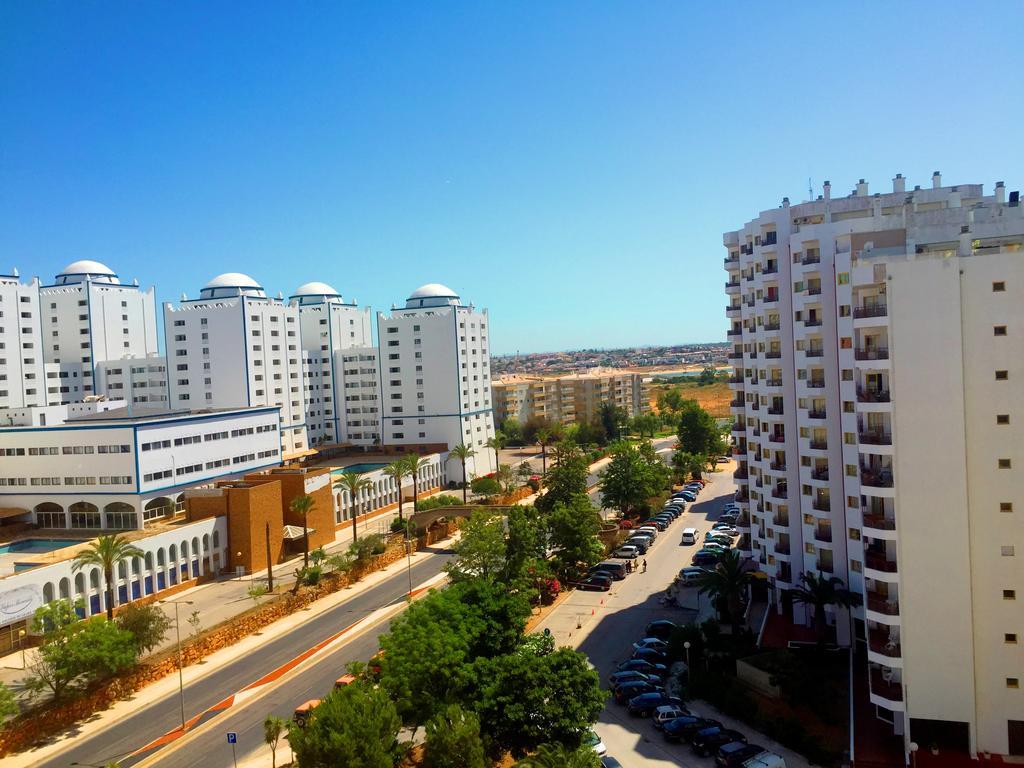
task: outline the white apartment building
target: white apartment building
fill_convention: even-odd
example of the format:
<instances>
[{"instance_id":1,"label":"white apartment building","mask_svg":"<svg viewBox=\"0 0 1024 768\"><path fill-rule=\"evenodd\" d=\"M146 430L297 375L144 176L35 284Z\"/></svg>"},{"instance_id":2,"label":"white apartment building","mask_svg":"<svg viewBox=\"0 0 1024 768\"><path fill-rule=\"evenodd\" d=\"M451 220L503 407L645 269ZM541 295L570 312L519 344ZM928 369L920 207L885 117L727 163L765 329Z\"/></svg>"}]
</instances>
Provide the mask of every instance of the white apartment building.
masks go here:
<instances>
[{"instance_id":1,"label":"white apartment building","mask_svg":"<svg viewBox=\"0 0 1024 768\"><path fill-rule=\"evenodd\" d=\"M902 176L895 177L891 192L871 195L863 179L849 196L833 199L828 181L819 199L791 207L789 200L724 236L732 354L738 497L743 508L741 549L768 575L773 596L783 613L810 622L788 595L805 571L834 574L865 598L848 623L845 610L832 615L840 644L855 643L867 653L870 697L878 715L910 744L969 754L1024 755L1024 520L1020 515L1024 497L1022 414L1014 413L1024 394L1024 218L1016 192L1007 200L1002 182L987 196L980 185L943 186L937 172L929 188L907 190Z\"/></svg>"},{"instance_id":2,"label":"white apartment building","mask_svg":"<svg viewBox=\"0 0 1024 768\"><path fill-rule=\"evenodd\" d=\"M109 397L122 399L134 406L149 408L166 408L168 400L166 358L155 353L144 358L128 357L115 361L107 361L97 364L96 371L97 389Z\"/></svg>"},{"instance_id":3,"label":"white apartment building","mask_svg":"<svg viewBox=\"0 0 1024 768\"><path fill-rule=\"evenodd\" d=\"M359 309L356 302L346 302L334 288L322 282L309 282L299 287L289 299L290 305L298 309L300 336L305 384L305 422L310 445L336 444L346 442L361 445L372 445L379 432L378 423L366 424L367 429L363 429L363 408L372 409L376 415L376 390L377 374L374 355L360 366L347 366L366 370L366 378L372 387L372 402L354 404L358 429L352 430L347 419L343 365L345 357L371 357L372 347L371 317L369 308ZM378 422L376 417L367 416L366 421Z\"/></svg>"},{"instance_id":4,"label":"white apartment building","mask_svg":"<svg viewBox=\"0 0 1024 768\"><path fill-rule=\"evenodd\" d=\"M202 288L199 299L182 301L178 306L164 303L164 325L169 407L173 409L279 406L281 447L285 459L301 455L308 449L305 420L306 388L299 331L299 308L280 299L268 298L263 288L249 276L238 273L225 273L214 278Z\"/></svg>"},{"instance_id":5,"label":"white apartment building","mask_svg":"<svg viewBox=\"0 0 1024 768\"><path fill-rule=\"evenodd\" d=\"M198 411L174 411L120 408L105 411L106 403L87 403L76 406L50 406L71 409L63 422L39 425L39 409L26 409L12 426L0 427L0 507L8 518L14 510L24 510L16 520L51 529L113 530L142 529L147 521L168 517L181 510L183 490L221 479L281 464L278 406Z\"/></svg>"},{"instance_id":6,"label":"white apartment building","mask_svg":"<svg viewBox=\"0 0 1024 768\"><path fill-rule=\"evenodd\" d=\"M462 443L477 452L467 463L467 471L473 478L495 472L493 452L484 447L494 431L491 395L488 313L462 303L459 296L448 287L437 283L421 286L408 297L404 308L377 315L382 439L384 445L444 443L449 449ZM460 479L461 466L448 468L449 478Z\"/></svg>"},{"instance_id":7,"label":"white apartment building","mask_svg":"<svg viewBox=\"0 0 1024 768\"><path fill-rule=\"evenodd\" d=\"M10 275L0 275L0 409L47 405L47 388L42 345L42 330L38 299L39 281L35 279L27 284L21 283L16 269Z\"/></svg>"}]
</instances>

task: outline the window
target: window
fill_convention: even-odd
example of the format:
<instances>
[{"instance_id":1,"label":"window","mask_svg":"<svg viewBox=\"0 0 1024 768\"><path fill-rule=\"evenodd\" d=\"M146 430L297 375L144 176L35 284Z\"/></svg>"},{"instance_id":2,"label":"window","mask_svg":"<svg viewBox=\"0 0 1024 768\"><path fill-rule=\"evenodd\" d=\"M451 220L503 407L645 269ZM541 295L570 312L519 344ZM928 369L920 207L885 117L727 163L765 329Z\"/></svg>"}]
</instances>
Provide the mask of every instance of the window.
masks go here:
<instances>
[{"instance_id":1,"label":"window","mask_svg":"<svg viewBox=\"0 0 1024 768\"><path fill-rule=\"evenodd\" d=\"M1009 589L1005 589L1002 591L1003 599L1006 600L1016 600L1016 595L1015 590Z\"/></svg>"},{"instance_id":2,"label":"window","mask_svg":"<svg viewBox=\"0 0 1024 768\"><path fill-rule=\"evenodd\" d=\"M1015 689L1019 688L1019 678L1007 677L1006 680L1006 687L1009 688Z\"/></svg>"},{"instance_id":3,"label":"window","mask_svg":"<svg viewBox=\"0 0 1024 768\"><path fill-rule=\"evenodd\" d=\"M996 417L996 421L997 425L1005 425L1010 423L1010 418L1008 414L998 414Z\"/></svg>"},{"instance_id":4,"label":"window","mask_svg":"<svg viewBox=\"0 0 1024 768\"><path fill-rule=\"evenodd\" d=\"M850 305L844 305L839 305L839 313L840 317L846 317L850 316L851 310Z\"/></svg>"},{"instance_id":5,"label":"window","mask_svg":"<svg viewBox=\"0 0 1024 768\"><path fill-rule=\"evenodd\" d=\"M1008 371L1004 370L995 370L995 378L998 382L998 380L1008 380Z\"/></svg>"},{"instance_id":6,"label":"window","mask_svg":"<svg viewBox=\"0 0 1024 768\"><path fill-rule=\"evenodd\" d=\"M998 469L1011 469L1011 459L1007 458L999 458L998 461Z\"/></svg>"},{"instance_id":7,"label":"window","mask_svg":"<svg viewBox=\"0 0 1024 768\"><path fill-rule=\"evenodd\" d=\"M850 571L858 573L862 572L862 565L860 561L851 559L850 562Z\"/></svg>"},{"instance_id":8,"label":"window","mask_svg":"<svg viewBox=\"0 0 1024 768\"><path fill-rule=\"evenodd\" d=\"M1007 326L1003 325L994 326L993 332L995 336L1007 336Z\"/></svg>"},{"instance_id":9,"label":"window","mask_svg":"<svg viewBox=\"0 0 1024 768\"><path fill-rule=\"evenodd\" d=\"M1004 633L1004 642L1010 644L1015 644L1018 642L1016 633Z\"/></svg>"},{"instance_id":10,"label":"window","mask_svg":"<svg viewBox=\"0 0 1024 768\"><path fill-rule=\"evenodd\" d=\"M1005 513L1013 513L1013 506L1012 502L1000 502L1000 512Z\"/></svg>"},{"instance_id":11,"label":"window","mask_svg":"<svg viewBox=\"0 0 1024 768\"><path fill-rule=\"evenodd\" d=\"M1012 557L1015 553L1015 549L1013 545L1002 545L1001 548L1001 556L1008 557Z\"/></svg>"}]
</instances>

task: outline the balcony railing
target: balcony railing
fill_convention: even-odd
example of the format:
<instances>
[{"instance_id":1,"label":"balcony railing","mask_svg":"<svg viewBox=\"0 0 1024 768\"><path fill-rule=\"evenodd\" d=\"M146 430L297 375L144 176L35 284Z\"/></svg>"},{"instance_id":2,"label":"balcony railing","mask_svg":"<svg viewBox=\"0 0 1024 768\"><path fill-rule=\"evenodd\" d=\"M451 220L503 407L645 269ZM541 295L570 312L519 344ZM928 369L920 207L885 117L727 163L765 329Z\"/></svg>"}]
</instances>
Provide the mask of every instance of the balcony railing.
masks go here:
<instances>
[{"instance_id":1,"label":"balcony railing","mask_svg":"<svg viewBox=\"0 0 1024 768\"><path fill-rule=\"evenodd\" d=\"M857 387L857 393L858 401L866 403L886 403L890 402L890 391L873 387Z\"/></svg>"},{"instance_id":2,"label":"balcony railing","mask_svg":"<svg viewBox=\"0 0 1024 768\"><path fill-rule=\"evenodd\" d=\"M771 266L765 266L763 270L762 269L762 274L766 275L778 273L778 265L773 265Z\"/></svg>"},{"instance_id":3,"label":"balcony railing","mask_svg":"<svg viewBox=\"0 0 1024 768\"><path fill-rule=\"evenodd\" d=\"M724 258L724 264L727 266L736 264L740 261L738 255L731 255Z\"/></svg>"},{"instance_id":4,"label":"balcony railing","mask_svg":"<svg viewBox=\"0 0 1024 768\"><path fill-rule=\"evenodd\" d=\"M902 686L899 682L886 681L882 675L881 670L875 669L871 669L870 682L871 692L890 701L903 701L903 696Z\"/></svg>"},{"instance_id":5,"label":"balcony railing","mask_svg":"<svg viewBox=\"0 0 1024 768\"><path fill-rule=\"evenodd\" d=\"M738 311L741 309L741 305L737 304L738 305L731 305L731 304L726 306L726 312Z\"/></svg>"},{"instance_id":6,"label":"balcony railing","mask_svg":"<svg viewBox=\"0 0 1024 768\"><path fill-rule=\"evenodd\" d=\"M822 291L821 286L809 286L807 289L807 294L811 296L820 295Z\"/></svg>"},{"instance_id":7,"label":"balcony railing","mask_svg":"<svg viewBox=\"0 0 1024 768\"><path fill-rule=\"evenodd\" d=\"M896 523L894 519L888 518L881 514L867 513L863 513L862 518L864 527L879 530L891 531L896 530Z\"/></svg>"},{"instance_id":8,"label":"balcony railing","mask_svg":"<svg viewBox=\"0 0 1024 768\"><path fill-rule=\"evenodd\" d=\"M762 243L763 246L773 245L777 244L777 231L771 231L766 233L765 234Z\"/></svg>"},{"instance_id":9,"label":"balcony railing","mask_svg":"<svg viewBox=\"0 0 1024 768\"><path fill-rule=\"evenodd\" d=\"M788 499L788 490L786 487L774 486L771 492L773 497L783 499Z\"/></svg>"},{"instance_id":10,"label":"balcony railing","mask_svg":"<svg viewBox=\"0 0 1024 768\"><path fill-rule=\"evenodd\" d=\"M783 380L780 378L769 378L765 380L765 385L769 387L779 387L783 386Z\"/></svg>"},{"instance_id":11,"label":"balcony railing","mask_svg":"<svg viewBox=\"0 0 1024 768\"><path fill-rule=\"evenodd\" d=\"M743 352L732 352L727 355L727 359L734 360L741 360L743 356Z\"/></svg>"},{"instance_id":12,"label":"balcony railing","mask_svg":"<svg viewBox=\"0 0 1024 768\"><path fill-rule=\"evenodd\" d=\"M769 350L764 353L764 357L767 359L780 359L782 355L781 350Z\"/></svg>"},{"instance_id":13,"label":"balcony railing","mask_svg":"<svg viewBox=\"0 0 1024 768\"><path fill-rule=\"evenodd\" d=\"M825 388L825 379L808 379L806 382L806 386L809 388L816 389Z\"/></svg>"},{"instance_id":14,"label":"balcony railing","mask_svg":"<svg viewBox=\"0 0 1024 768\"><path fill-rule=\"evenodd\" d=\"M773 406L775 405L767 407L767 413L770 415L784 415L784 406Z\"/></svg>"},{"instance_id":15,"label":"balcony railing","mask_svg":"<svg viewBox=\"0 0 1024 768\"><path fill-rule=\"evenodd\" d=\"M736 470L733 474L734 479L744 480L749 478L749 474L747 470Z\"/></svg>"},{"instance_id":16,"label":"balcony railing","mask_svg":"<svg viewBox=\"0 0 1024 768\"><path fill-rule=\"evenodd\" d=\"M812 504L813 509L820 511L831 511L831 507L830 498L815 498Z\"/></svg>"},{"instance_id":17,"label":"balcony railing","mask_svg":"<svg viewBox=\"0 0 1024 768\"><path fill-rule=\"evenodd\" d=\"M809 448L817 450L826 450L828 446L826 439L811 439L809 442Z\"/></svg>"},{"instance_id":18,"label":"balcony railing","mask_svg":"<svg viewBox=\"0 0 1024 768\"><path fill-rule=\"evenodd\" d=\"M725 282L725 289L728 290L734 288L739 288L741 283L737 280L732 281Z\"/></svg>"},{"instance_id":19,"label":"balcony railing","mask_svg":"<svg viewBox=\"0 0 1024 768\"><path fill-rule=\"evenodd\" d=\"M774 545L774 551L776 554L789 555L791 550L789 542L782 542L776 541Z\"/></svg>"},{"instance_id":20,"label":"balcony railing","mask_svg":"<svg viewBox=\"0 0 1024 768\"><path fill-rule=\"evenodd\" d=\"M765 303L773 303L778 302L779 298L778 294L769 294L764 296L763 301Z\"/></svg>"},{"instance_id":21,"label":"balcony railing","mask_svg":"<svg viewBox=\"0 0 1024 768\"><path fill-rule=\"evenodd\" d=\"M735 399L729 402L730 407L744 407L745 403L743 399Z\"/></svg>"},{"instance_id":22,"label":"balcony railing","mask_svg":"<svg viewBox=\"0 0 1024 768\"><path fill-rule=\"evenodd\" d=\"M789 516L777 513L772 516L772 523L777 526L789 526Z\"/></svg>"},{"instance_id":23,"label":"balcony railing","mask_svg":"<svg viewBox=\"0 0 1024 768\"><path fill-rule=\"evenodd\" d=\"M808 357L815 358L824 357L824 348L810 348L805 350L805 355Z\"/></svg>"},{"instance_id":24,"label":"balcony railing","mask_svg":"<svg viewBox=\"0 0 1024 768\"><path fill-rule=\"evenodd\" d=\"M889 359L889 351L887 347L875 347L871 348L859 348L855 349L855 359L868 361L875 360L885 360Z\"/></svg>"},{"instance_id":25,"label":"balcony railing","mask_svg":"<svg viewBox=\"0 0 1024 768\"><path fill-rule=\"evenodd\" d=\"M887 316L887 305L883 304L877 304L873 305L868 305L854 308L853 315L856 319L867 318L882 317Z\"/></svg>"},{"instance_id":26,"label":"balcony railing","mask_svg":"<svg viewBox=\"0 0 1024 768\"><path fill-rule=\"evenodd\" d=\"M822 318L817 318L811 317L804 320L804 325L807 327L818 327L822 325Z\"/></svg>"},{"instance_id":27,"label":"balcony railing","mask_svg":"<svg viewBox=\"0 0 1024 768\"><path fill-rule=\"evenodd\" d=\"M803 265L817 264L820 263L820 254L808 254L803 257L801 261Z\"/></svg>"},{"instance_id":28,"label":"balcony railing","mask_svg":"<svg viewBox=\"0 0 1024 768\"><path fill-rule=\"evenodd\" d=\"M781 443L785 442L785 435L783 434L773 433L768 436L768 440L773 443Z\"/></svg>"},{"instance_id":29,"label":"balcony railing","mask_svg":"<svg viewBox=\"0 0 1024 768\"><path fill-rule=\"evenodd\" d=\"M760 410L760 405L759 401L755 400L750 403L751 410L757 411Z\"/></svg>"},{"instance_id":30,"label":"balcony railing","mask_svg":"<svg viewBox=\"0 0 1024 768\"><path fill-rule=\"evenodd\" d=\"M826 419L826 411L823 409L813 409L808 411L808 418L815 419Z\"/></svg>"},{"instance_id":31,"label":"balcony railing","mask_svg":"<svg viewBox=\"0 0 1024 768\"><path fill-rule=\"evenodd\" d=\"M884 633L869 630L869 646L872 651L887 656L895 658L901 656L901 649L899 641L895 638L888 636Z\"/></svg>"},{"instance_id":32,"label":"balcony railing","mask_svg":"<svg viewBox=\"0 0 1024 768\"><path fill-rule=\"evenodd\" d=\"M732 432L745 432L748 427L744 424L738 423L734 423L732 427Z\"/></svg>"},{"instance_id":33,"label":"balcony railing","mask_svg":"<svg viewBox=\"0 0 1024 768\"><path fill-rule=\"evenodd\" d=\"M893 474L891 469L874 469L861 465L861 484L873 487L892 488L894 484Z\"/></svg>"},{"instance_id":34,"label":"balcony railing","mask_svg":"<svg viewBox=\"0 0 1024 768\"><path fill-rule=\"evenodd\" d=\"M827 481L829 478L829 470L826 466L822 468L818 468L812 469L811 474L812 479L823 481Z\"/></svg>"},{"instance_id":35,"label":"balcony railing","mask_svg":"<svg viewBox=\"0 0 1024 768\"><path fill-rule=\"evenodd\" d=\"M762 326L764 331L776 331L780 330L781 326L779 322L773 323L766 323Z\"/></svg>"},{"instance_id":36,"label":"balcony railing","mask_svg":"<svg viewBox=\"0 0 1024 768\"><path fill-rule=\"evenodd\" d=\"M822 528L816 528L814 534L815 540L822 542L832 542L833 538L833 534L831 528L824 529Z\"/></svg>"},{"instance_id":37,"label":"balcony railing","mask_svg":"<svg viewBox=\"0 0 1024 768\"><path fill-rule=\"evenodd\" d=\"M897 562L886 554L869 551L865 553L865 566L874 570L883 572L894 573L898 572Z\"/></svg>"},{"instance_id":38,"label":"balcony railing","mask_svg":"<svg viewBox=\"0 0 1024 768\"><path fill-rule=\"evenodd\" d=\"M860 443L871 445L892 445L892 434L882 429L872 429L859 432L858 437Z\"/></svg>"},{"instance_id":39,"label":"balcony railing","mask_svg":"<svg viewBox=\"0 0 1024 768\"><path fill-rule=\"evenodd\" d=\"M887 615L899 615L899 608L898 601L891 596L871 591L867 591L867 606L869 610Z\"/></svg>"},{"instance_id":40,"label":"balcony railing","mask_svg":"<svg viewBox=\"0 0 1024 768\"><path fill-rule=\"evenodd\" d=\"M786 462L780 462L774 461L769 465L773 471L786 471L787 467Z\"/></svg>"},{"instance_id":41,"label":"balcony railing","mask_svg":"<svg viewBox=\"0 0 1024 768\"><path fill-rule=\"evenodd\" d=\"M728 383L733 384L740 384L744 383L744 376L733 376L728 379Z\"/></svg>"},{"instance_id":42,"label":"balcony railing","mask_svg":"<svg viewBox=\"0 0 1024 768\"><path fill-rule=\"evenodd\" d=\"M820 559L816 561L816 570L826 573L832 573L834 568L833 562Z\"/></svg>"}]
</instances>

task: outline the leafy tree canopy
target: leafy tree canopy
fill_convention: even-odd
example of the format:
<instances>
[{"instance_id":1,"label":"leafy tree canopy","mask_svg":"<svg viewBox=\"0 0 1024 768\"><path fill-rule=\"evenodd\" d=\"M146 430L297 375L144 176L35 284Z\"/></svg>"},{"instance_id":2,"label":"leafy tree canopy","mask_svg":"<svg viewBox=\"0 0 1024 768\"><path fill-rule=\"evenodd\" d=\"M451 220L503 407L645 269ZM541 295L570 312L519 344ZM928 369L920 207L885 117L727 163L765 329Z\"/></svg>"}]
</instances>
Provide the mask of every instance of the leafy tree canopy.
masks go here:
<instances>
[{"instance_id":1,"label":"leafy tree canopy","mask_svg":"<svg viewBox=\"0 0 1024 768\"><path fill-rule=\"evenodd\" d=\"M579 448L572 444L561 443L553 450L553 462L544 479L545 493L537 499L536 504L539 509L548 513L557 503L566 503L575 496L586 493L589 473L589 465L586 457Z\"/></svg>"},{"instance_id":2,"label":"leafy tree canopy","mask_svg":"<svg viewBox=\"0 0 1024 768\"><path fill-rule=\"evenodd\" d=\"M446 707L426 722L426 736L423 765L427 768L484 768L488 766L480 733L479 717L455 704Z\"/></svg>"},{"instance_id":3,"label":"leafy tree canopy","mask_svg":"<svg viewBox=\"0 0 1024 768\"><path fill-rule=\"evenodd\" d=\"M493 510L482 509L473 512L462 526L460 539L453 547L456 557L446 565L446 570L454 581L478 577L486 579L496 579L504 572L507 557L504 518Z\"/></svg>"},{"instance_id":4,"label":"leafy tree canopy","mask_svg":"<svg viewBox=\"0 0 1024 768\"><path fill-rule=\"evenodd\" d=\"M549 515L550 544L562 574L570 573L580 565L587 567L599 562L604 553L604 548L598 536L601 526L601 518L585 494L578 494L566 503L558 502Z\"/></svg>"},{"instance_id":5,"label":"leafy tree canopy","mask_svg":"<svg viewBox=\"0 0 1024 768\"><path fill-rule=\"evenodd\" d=\"M171 619L156 605L142 605L132 602L122 607L114 620L117 626L121 629L129 632L133 636L137 656L141 656L150 652L159 646L172 624Z\"/></svg>"}]
</instances>

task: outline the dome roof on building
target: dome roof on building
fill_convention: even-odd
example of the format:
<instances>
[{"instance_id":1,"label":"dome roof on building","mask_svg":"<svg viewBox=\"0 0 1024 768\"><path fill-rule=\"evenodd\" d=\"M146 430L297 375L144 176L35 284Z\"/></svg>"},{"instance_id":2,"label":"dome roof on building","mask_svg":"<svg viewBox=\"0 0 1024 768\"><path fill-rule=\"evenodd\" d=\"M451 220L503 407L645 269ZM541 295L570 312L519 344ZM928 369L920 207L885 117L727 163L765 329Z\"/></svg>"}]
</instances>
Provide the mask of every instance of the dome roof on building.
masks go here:
<instances>
[{"instance_id":1,"label":"dome roof on building","mask_svg":"<svg viewBox=\"0 0 1024 768\"><path fill-rule=\"evenodd\" d=\"M444 298L458 298L458 296L453 290L442 284L438 283L430 283L417 288L409 297L409 299Z\"/></svg>"},{"instance_id":2,"label":"dome roof on building","mask_svg":"<svg viewBox=\"0 0 1024 768\"><path fill-rule=\"evenodd\" d=\"M58 284L78 283L83 281L87 278L100 282L119 284L118 276L107 266L97 261L91 260L78 260L66 266L56 277Z\"/></svg>"},{"instance_id":3,"label":"dome roof on building","mask_svg":"<svg viewBox=\"0 0 1024 768\"><path fill-rule=\"evenodd\" d=\"M299 286L292 295L293 297L312 296L341 296L333 287L323 282L313 281Z\"/></svg>"},{"instance_id":4,"label":"dome roof on building","mask_svg":"<svg viewBox=\"0 0 1024 768\"><path fill-rule=\"evenodd\" d=\"M204 289L229 288L251 288L258 289L263 288L255 280L246 274L234 272L229 272L218 275L212 279L203 287Z\"/></svg>"}]
</instances>

